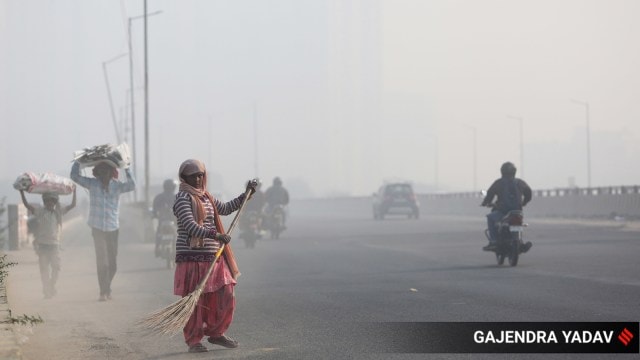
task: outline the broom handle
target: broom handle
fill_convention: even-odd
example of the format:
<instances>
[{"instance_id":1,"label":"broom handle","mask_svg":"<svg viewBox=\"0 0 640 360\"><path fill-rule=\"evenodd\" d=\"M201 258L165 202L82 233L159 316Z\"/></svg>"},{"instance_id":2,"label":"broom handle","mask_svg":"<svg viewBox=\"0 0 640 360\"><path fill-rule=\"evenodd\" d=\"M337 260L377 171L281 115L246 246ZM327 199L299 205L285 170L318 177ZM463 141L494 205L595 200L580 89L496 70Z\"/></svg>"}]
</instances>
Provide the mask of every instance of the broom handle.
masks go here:
<instances>
[{"instance_id":1,"label":"broom handle","mask_svg":"<svg viewBox=\"0 0 640 360\"><path fill-rule=\"evenodd\" d=\"M202 288L208 279L213 270L214 266L218 259L221 255L225 247L225 244L222 244L220 248L216 253L214 258L208 269L206 276L201 280L196 289ZM248 200L251 190L249 187L244 194L245 196L242 203L235 216L226 234L230 234L235 227L237 223L241 213L244 207Z\"/></svg>"},{"instance_id":2,"label":"broom handle","mask_svg":"<svg viewBox=\"0 0 640 360\"><path fill-rule=\"evenodd\" d=\"M238 221L241 213L243 209L249 198L249 195L251 191L250 187L249 189L246 190L244 194L245 196L241 205L233 220L232 221L228 230L226 233L229 234L231 233L237 224Z\"/></svg>"}]
</instances>

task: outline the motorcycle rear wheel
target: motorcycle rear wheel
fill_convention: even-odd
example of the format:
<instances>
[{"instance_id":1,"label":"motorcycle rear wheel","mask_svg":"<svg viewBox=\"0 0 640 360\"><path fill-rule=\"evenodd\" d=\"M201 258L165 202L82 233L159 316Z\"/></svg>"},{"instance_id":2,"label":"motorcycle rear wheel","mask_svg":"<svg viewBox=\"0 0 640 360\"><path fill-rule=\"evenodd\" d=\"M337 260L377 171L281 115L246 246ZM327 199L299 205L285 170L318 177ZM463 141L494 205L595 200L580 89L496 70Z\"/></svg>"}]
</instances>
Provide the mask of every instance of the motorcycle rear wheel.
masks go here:
<instances>
[{"instance_id":1,"label":"motorcycle rear wheel","mask_svg":"<svg viewBox=\"0 0 640 360\"><path fill-rule=\"evenodd\" d=\"M512 240L508 256L510 266L514 267L517 266L519 258L520 249L519 248L519 242L517 238Z\"/></svg>"},{"instance_id":2,"label":"motorcycle rear wheel","mask_svg":"<svg viewBox=\"0 0 640 360\"><path fill-rule=\"evenodd\" d=\"M496 260L498 265L502 265L504 264L505 256L504 254L499 254L501 253L496 252Z\"/></svg>"}]
</instances>

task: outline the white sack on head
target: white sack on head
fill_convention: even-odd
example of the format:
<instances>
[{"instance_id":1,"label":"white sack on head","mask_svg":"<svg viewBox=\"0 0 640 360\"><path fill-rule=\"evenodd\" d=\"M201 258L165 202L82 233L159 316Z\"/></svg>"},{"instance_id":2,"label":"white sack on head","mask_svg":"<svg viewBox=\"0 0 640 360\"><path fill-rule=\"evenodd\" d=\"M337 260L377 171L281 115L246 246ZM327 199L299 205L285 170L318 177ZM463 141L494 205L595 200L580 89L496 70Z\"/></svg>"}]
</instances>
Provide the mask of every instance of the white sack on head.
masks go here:
<instances>
[{"instance_id":1,"label":"white sack on head","mask_svg":"<svg viewBox=\"0 0 640 360\"><path fill-rule=\"evenodd\" d=\"M73 181L67 178L51 173L46 173L38 174L31 172L26 172L17 177L17 178L13 185L16 190L22 190L27 192L36 194L53 193L60 195L66 195L72 193L75 187L75 185Z\"/></svg>"},{"instance_id":2,"label":"white sack on head","mask_svg":"<svg viewBox=\"0 0 640 360\"><path fill-rule=\"evenodd\" d=\"M74 160L78 161L81 167L87 167L94 166L102 162L106 162L117 168L127 168L130 166L131 162L129 147L125 142L117 146L113 144L109 144L99 145L74 152Z\"/></svg>"}]
</instances>

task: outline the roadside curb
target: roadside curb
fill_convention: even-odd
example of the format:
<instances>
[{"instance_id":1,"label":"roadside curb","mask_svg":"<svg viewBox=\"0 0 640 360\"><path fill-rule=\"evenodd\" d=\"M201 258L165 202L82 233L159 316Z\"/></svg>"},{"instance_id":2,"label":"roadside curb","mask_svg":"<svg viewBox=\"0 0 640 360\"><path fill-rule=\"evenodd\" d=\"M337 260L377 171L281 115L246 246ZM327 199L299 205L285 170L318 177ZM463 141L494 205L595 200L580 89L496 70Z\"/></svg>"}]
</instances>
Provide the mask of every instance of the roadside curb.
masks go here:
<instances>
[{"instance_id":1,"label":"roadside curb","mask_svg":"<svg viewBox=\"0 0 640 360\"><path fill-rule=\"evenodd\" d=\"M6 288L4 284L0 287L0 359L7 360L21 360L22 356L21 349L14 330L14 325L10 322L11 312L7 299Z\"/></svg>"}]
</instances>

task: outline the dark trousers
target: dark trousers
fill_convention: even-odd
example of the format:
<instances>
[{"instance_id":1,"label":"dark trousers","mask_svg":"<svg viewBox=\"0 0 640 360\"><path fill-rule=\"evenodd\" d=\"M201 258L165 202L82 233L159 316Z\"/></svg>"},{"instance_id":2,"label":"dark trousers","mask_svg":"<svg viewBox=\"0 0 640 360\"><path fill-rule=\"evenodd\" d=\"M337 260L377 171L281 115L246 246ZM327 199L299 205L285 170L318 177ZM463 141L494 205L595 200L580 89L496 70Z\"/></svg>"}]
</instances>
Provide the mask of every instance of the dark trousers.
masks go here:
<instances>
[{"instance_id":1,"label":"dark trousers","mask_svg":"<svg viewBox=\"0 0 640 360\"><path fill-rule=\"evenodd\" d=\"M497 223L506 215L504 213L496 210L493 210L492 212L487 215L487 225L489 230L490 240L493 243L497 241L498 235Z\"/></svg>"},{"instance_id":2,"label":"dark trousers","mask_svg":"<svg viewBox=\"0 0 640 360\"><path fill-rule=\"evenodd\" d=\"M96 257L96 262L98 279L100 290L100 295L106 296L111 294L111 283L115 275L117 268L118 230L106 232L98 229L92 228L92 233L94 241Z\"/></svg>"}]
</instances>

